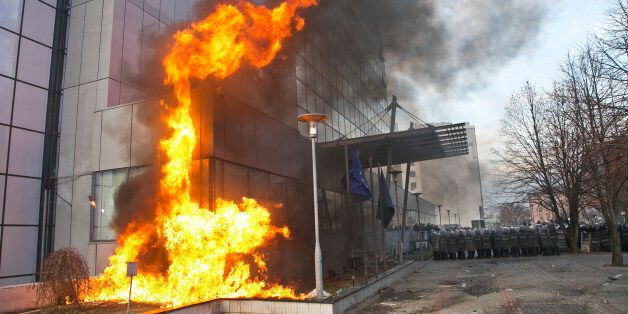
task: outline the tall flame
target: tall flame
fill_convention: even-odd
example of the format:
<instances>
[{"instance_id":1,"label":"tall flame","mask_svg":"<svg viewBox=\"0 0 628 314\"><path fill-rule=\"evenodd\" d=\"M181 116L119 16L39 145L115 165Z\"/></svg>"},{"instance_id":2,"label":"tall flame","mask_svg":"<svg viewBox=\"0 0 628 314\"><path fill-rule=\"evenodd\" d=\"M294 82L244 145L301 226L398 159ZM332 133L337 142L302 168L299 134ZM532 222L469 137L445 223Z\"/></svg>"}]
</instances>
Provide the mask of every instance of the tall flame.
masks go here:
<instances>
[{"instance_id":1,"label":"tall flame","mask_svg":"<svg viewBox=\"0 0 628 314\"><path fill-rule=\"evenodd\" d=\"M126 262L136 260L140 263L139 273L133 282L133 300L164 303L173 305L218 298L259 297L302 298L292 288L267 282L265 257L256 250L278 235L289 239L290 233L287 227L276 227L271 224L269 211L252 199L245 198L239 203L218 199L213 210L202 208L190 198L191 187L190 174L193 150L197 143L191 114L190 79L204 79L209 76L221 79L231 75L245 62L258 68L268 65L280 50L285 39L291 35L293 29L302 30L305 21L296 14L297 10L317 5L317 0L287 0L273 9L244 2L237 5L221 4L209 16L174 34L172 48L163 61L167 76L164 84L172 85L177 102L175 106L165 106L167 113L165 121L170 131L168 137L161 140L159 146L164 158L161 167L160 185L157 197L156 219L150 224L130 223L118 239L118 247L109 260L110 264L94 282L95 287L85 300L123 300L127 295L129 280L126 276Z\"/></svg>"}]
</instances>

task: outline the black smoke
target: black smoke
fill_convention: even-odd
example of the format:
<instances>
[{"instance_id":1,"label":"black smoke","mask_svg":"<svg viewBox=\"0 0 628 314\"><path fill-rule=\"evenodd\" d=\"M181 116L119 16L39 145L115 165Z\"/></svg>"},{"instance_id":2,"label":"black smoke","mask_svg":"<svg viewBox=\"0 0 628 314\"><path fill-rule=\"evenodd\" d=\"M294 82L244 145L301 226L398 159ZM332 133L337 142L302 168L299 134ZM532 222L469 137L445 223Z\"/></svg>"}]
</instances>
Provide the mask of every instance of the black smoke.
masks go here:
<instances>
[{"instance_id":1,"label":"black smoke","mask_svg":"<svg viewBox=\"0 0 628 314\"><path fill-rule=\"evenodd\" d=\"M422 93L434 93L444 97L450 97L454 92L467 91L482 85L482 81L489 75L519 55L536 37L545 18L547 2L539 0L478 0L456 1L451 0L437 1L397 0L391 1L367 0L356 1L368 6L379 29L383 40L386 63L389 94L397 94L402 102L411 103Z\"/></svg>"}]
</instances>

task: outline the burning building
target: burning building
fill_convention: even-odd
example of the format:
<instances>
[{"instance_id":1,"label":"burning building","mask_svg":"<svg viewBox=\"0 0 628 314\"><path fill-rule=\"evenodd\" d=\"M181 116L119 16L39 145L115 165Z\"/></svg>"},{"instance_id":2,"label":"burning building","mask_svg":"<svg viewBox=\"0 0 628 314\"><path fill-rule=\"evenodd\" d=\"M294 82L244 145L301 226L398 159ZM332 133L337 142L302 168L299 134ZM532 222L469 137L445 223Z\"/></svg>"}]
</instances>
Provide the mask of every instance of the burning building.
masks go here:
<instances>
[{"instance_id":1,"label":"burning building","mask_svg":"<svg viewBox=\"0 0 628 314\"><path fill-rule=\"evenodd\" d=\"M51 129L49 154L58 156L56 167L43 170L52 180L42 188L41 213L34 212L27 236L22 237L30 246L11 248L21 258L13 260L3 253L3 284L32 281L40 258L56 248L74 246L85 256L94 275L102 274L117 246L115 241L129 224L142 224L155 218L154 208L158 193L159 173L153 167L163 156L158 143L169 131L162 119L163 110L160 101L173 102L171 88L163 84L164 73L161 61L171 44L174 32L206 16L215 9L215 1L95 1L73 1L68 12L43 3L58 24L55 49L68 48L55 69L63 74L56 83L61 88L58 131ZM287 226L291 231L289 240L279 236L264 248L268 272L274 281L309 286L313 278L302 274L312 272L311 180L308 142L304 127L297 124L296 115L307 112L323 112L331 118L320 129L320 141L332 141L352 131L354 136L380 133L388 128L384 122L362 124L386 107L386 92L381 40L368 22L368 12L344 0L301 11L306 27L284 41L276 56L265 66L245 65L225 79L211 78L192 82L190 111L198 141L192 152L190 197L204 208L213 208L217 198L238 202L244 197L254 198L269 211L274 226ZM338 181L343 169L322 173L322 190L328 203L323 234L326 268L342 269L350 216L343 207L343 193ZM18 1L18 9L30 15L32 9ZM11 239L12 227L6 227L4 240ZM148 258L160 259L158 250ZM13 266L18 260L31 262Z\"/></svg>"},{"instance_id":2,"label":"burning building","mask_svg":"<svg viewBox=\"0 0 628 314\"><path fill-rule=\"evenodd\" d=\"M376 251L376 227L370 228L367 245L366 221L373 220L373 208L351 206L341 180L346 170L339 147L354 145L381 166L385 165L375 147L387 139L376 137L390 130L382 36L371 22L374 13L350 0L318 2L313 0L267 1L266 6L235 0L232 5L206 0L105 0L75 1L65 10L66 1L14 1L17 21L44 12L52 30L41 49L51 58L45 128L26 136L27 127L12 119L16 127L0 125L0 135L7 129L12 140L35 145L42 153L34 156L23 149L10 149L8 175L0 177L2 191L18 191L37 204L22 204L31 211L19 212L4 205L1 234L0 284L32 282L43 257L57 248L75 247L85 256L93 276L104 274L104 285L92 299L119 298L115 280L124 261L138 259L140 274L151 274L138 281L140 295L156 294L154 301L188 302L196 298L264 296L298 298L313 286L313 224L309 146L305 125L296 121L299 114L318 112L330 117L319 129L319 142L326 142L319 153L319 192L324 269L341 272L356 252ZM397 135L391 138L430 149L410 149L393 160L395 164L459 155L467 153L464 125L451 125ZM192 299L177 299L180 287L194 288L221 276L223 290L197 293ZM24 43L26 54L38 51L25 46L39 37L23 27L8 31ZM203 47L221 28L252 29L247 35L230 35ZM42 169L29 169L27 174L16 168L34 158L43 160ZM14 83L47 84L21 76L18 64ZM221 67L200 57L214 57L204 49L214 52L223 62ZM174 284L173 268L177 268L178 284ZM356 137L373 140L352 142ZM199 261L207 257L215 259L205 263ZM443 141L454 146L443 148ZM161 286L168 291L154 292Z\"/></svg>"}]
</instances>

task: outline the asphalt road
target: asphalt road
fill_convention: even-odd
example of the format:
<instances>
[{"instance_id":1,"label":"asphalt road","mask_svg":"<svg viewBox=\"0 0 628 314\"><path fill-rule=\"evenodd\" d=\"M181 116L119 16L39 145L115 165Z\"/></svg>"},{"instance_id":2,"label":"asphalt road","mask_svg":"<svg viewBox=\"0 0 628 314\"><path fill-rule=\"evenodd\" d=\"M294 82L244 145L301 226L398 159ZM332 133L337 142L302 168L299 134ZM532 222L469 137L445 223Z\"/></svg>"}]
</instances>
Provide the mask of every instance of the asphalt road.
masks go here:
<instances>
[{"instance_id":1,"label":"asphalt road","mask_svg":"<svg viewBox=\"0 0 628 314\"><path fill-rule=\"evenodd\" d=\"M363 302L349 312L362 313L368 312L387 313L391 312L406 313L440 312L447 313L628 313L628 267L609 267L603 265L610 263L610 254L582 255L563 255L559 256L543 257L529 257L444 261L427 261L411 275Z\"/></svg>"}]
</instances>

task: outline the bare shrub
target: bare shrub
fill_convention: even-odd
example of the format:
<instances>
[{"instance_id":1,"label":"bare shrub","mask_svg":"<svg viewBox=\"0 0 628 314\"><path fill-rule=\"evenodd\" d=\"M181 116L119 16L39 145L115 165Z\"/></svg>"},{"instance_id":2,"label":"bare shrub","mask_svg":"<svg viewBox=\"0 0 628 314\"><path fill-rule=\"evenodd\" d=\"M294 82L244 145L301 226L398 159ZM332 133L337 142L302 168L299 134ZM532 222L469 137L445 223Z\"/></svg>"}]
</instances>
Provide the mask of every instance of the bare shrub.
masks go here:
<instances>
[{"instance_id":1,"label":"bare shrub","mask_svg":"<svg viewBox=\"0 0 628 314\"><path fill-rule=\"evenodd\" d=\"M89 288L89 270L86 262L83 256L74 248L64 248L54 252L47 257L44 261L40 275L40 283L37 287L38 305L47 304L61 305L70 304L79 305L82 296Z\"/></svg>"}]
</instances>

